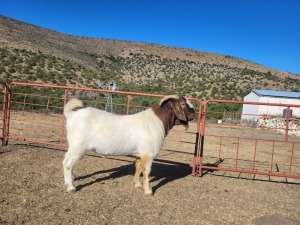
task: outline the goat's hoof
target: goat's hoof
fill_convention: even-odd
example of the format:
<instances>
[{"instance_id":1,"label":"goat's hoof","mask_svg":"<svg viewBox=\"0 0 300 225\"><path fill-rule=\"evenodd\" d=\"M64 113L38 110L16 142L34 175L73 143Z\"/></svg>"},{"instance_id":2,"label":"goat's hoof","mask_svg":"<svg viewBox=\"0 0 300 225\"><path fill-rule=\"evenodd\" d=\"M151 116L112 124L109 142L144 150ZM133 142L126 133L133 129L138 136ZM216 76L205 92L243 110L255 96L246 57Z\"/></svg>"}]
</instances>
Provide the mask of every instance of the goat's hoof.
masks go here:
<instances>
[{"instance_id":1,"label":"goat's hoof","mask_svg":"<svg viewBox=\"0 0 300 225\"><path fill-rule=\"evenodd\" d=\"M68 193L72 193L76 192L76 188L73 186L69 187L68 186L67 191Z\"/></svg>"},{"instance_id":2,"label":"goat's hoof","mask_svg":"<svg viewBox=\"0 0 300 225\"><path fill-rule=\"evenodd\" d=\"M144 190L144 194L147 195L153 195L153 193L151 189L147 190Z\"/></svg>"},{"instance_id":3,"label":"goat's hoof","mask_svg":"<svg viewBox=\"0 0 300 225\"><path fill-rule=\"evenodd\" d=\"M142 186L142 184L140 183L135 183L135 188L141 188Z\"/></svg>"}]
</instances>

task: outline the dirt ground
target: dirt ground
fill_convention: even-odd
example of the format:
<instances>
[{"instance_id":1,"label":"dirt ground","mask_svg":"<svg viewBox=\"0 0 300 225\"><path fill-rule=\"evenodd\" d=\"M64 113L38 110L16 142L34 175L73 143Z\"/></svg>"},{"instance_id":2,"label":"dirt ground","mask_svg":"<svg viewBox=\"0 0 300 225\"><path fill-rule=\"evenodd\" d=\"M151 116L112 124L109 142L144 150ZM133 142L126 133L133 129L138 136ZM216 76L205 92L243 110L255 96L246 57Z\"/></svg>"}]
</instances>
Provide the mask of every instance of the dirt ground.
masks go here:
<instances>
[{"instance_id":1,"label":"dirt ground","mask_svg":"<svg viewBox=\"0 0 300 225\"><path fill-rule=\"evenodd\" d=\"M135 188L133 183L134 159L129 157L112 157L104 158L90 151L75 167L74 171L76 178L74 183L77 188L77 192L67 194L63 179L62 161L66 150L53 147L31 145L11 140L8 146L0 147L0 224L6 225L21 224L33 225L38 224L52 225L63 224L101 225L138 224L155 225L159 224L240 225L300 225L300 183L287 183L284 178L278 178L219 171L206 171L203 177L195 177L191 175L192 170L189 165L193 159L196 124L191 123L190 133L183 133L182 127L178 133L172 131L167 138L177 140L172 142L166 141L161 152L153 163L150 184L154 193L152 197L144 195L142 189ZM270 171L270 165L274 165L271 169L280 173L289 173L291 167L299 176L300 170L300 137L290 137L290 141L298 143L294 144L284 142L284 135L262 130L210 125L206 126L206 135L204 145L204 163L214 163L220 155L224 159L222 167L254 168L253 160L255 157L255 170ZM50 143L64 143L64 123L61 116L48 114L20 112L11 112L10 125L10 135L21 140L29 139L40 140ZM293 165L290 166L291 155L293 155ZM245 139L236 139L237 136ZM279 140L275 142L267 140Z\"/></svg>"},{"instance_id":2,"label":"dirt ground","mask_svg":"<svg viewBox=\"0 0 300 225\"><path fill-rule=\"evenodd\" d=\"M55 148L48 148L24 144L11 144L5 147L0 147L0 177L1 181L0 200L0 224L107 224L200 224L208 225L224 224L259 225L274 224L300 224L300 185L281 182L272 182L264 180L235 178L226 176L219 176L213 172L200 177L191 176L191 168L187 165L180 163L165 163L158 159L153 164L150 183L154 192L154 196L144 196L142 189L134 188L133 180L134 166L134 159L127 157L116 157L104 158L91 152L75 166L75 185L79 191L72 193L67 193L63 183L62 161L65 151ZM163 149L160 155L166 158L172 153Z\"/></svg>"}]
</instances>

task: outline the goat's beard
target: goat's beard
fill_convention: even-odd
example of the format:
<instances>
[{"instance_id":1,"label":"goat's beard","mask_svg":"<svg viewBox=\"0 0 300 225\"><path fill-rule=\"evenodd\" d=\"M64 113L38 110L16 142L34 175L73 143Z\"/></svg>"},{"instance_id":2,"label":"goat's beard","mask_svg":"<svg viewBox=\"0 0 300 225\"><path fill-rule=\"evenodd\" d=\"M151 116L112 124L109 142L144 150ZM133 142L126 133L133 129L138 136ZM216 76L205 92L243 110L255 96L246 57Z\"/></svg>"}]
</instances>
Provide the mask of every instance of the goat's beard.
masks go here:
<instances>
[{"instance_id":1,"label":"goat's beard","mask_svg":"<svg viewBox=\"0 0 300 225\"><path fill-rule=\"evenodd\" d=\"M185 130L187 133L189 126L189 124L183 125L185 126Z\"/></svg>"},{"instance_id":2,"label":"goat's beard","mask_svg":"<svg viewBox=\"0 0 300 225\"><path fill-rule=\"evenodd\" d=\"M185 127L185 131L187 131L189 127L189 125L188 121L178 120L180 119L176 120L175 125L183 125Z\"/></svg>"}]
</instances>

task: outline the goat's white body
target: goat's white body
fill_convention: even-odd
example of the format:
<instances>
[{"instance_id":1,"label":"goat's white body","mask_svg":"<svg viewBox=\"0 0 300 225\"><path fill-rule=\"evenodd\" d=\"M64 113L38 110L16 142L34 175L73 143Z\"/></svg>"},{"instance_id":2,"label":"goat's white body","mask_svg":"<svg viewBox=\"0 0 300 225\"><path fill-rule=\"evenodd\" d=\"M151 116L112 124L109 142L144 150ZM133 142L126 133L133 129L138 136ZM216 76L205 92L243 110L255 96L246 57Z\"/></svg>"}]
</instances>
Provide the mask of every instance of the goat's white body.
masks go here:
<instances>
[{"instance_id":1,"label":"goat's white body","mask_svg":"<svg viewBox=\"0 0 300 225\"><path fill-rule=\"evenodd\" d=\"M120 116L97 109L88 107L75 111L71 111L77 107L82 106L82 102L74 98L67 103L64 110L64 114L67 120L66 126L67 130L67 136L69 147L63 162L65 184L68 186L67 191L72 192L76 190L73 184L74 177L72 171L74 164L85 155L86 150L94 150L103 155L131 155L137 157L136 164L136 171L134 177L135 186L140 188L141 184L139 180L140 173L144 174L143 181L143 189L146 194L151 194L152 190L149 186L149 174L151 170L151 165L154 158L160 150L164 140L165 132L163 123L151 108L133 115Z\"/></svg>"},{"instance_id":2,"label":"goat's white body","mask_svg":"<svg viewBox=\"0 0 300 225\"><path fill-rule=\"evenodd\" d=\"M159 104L141 112L133 115L120 116L97 109L88 107L73 112L74 108L84 105L79 99L71 99L66 105L64 109L64 114L66 118L67 137L69 145L68 150L63 161L64 177L68 193L76 190L73 184L74 177L72 171L74 164L85 155L86 150L94 150L103 155L131 155L136 157L135 166L136 170L134 176L135 187L143 187L145 194L151 194L152 190L149 185L149 175L151 171L151 166L154 158L160 150L165 136L172 127L176 124L181 124L181 119L187 127L187 121L194 119L195 111L191 103L183 97L179 98L173 94L162 99ZM140 174L143 174L143 185L140 183Z\"/></svg>"},{"instance_id":3,"label":"goat's white body","mask_svg":"<svg viewBox=\"0 0 300 225\"><path fill-rule=\"evenodd\" d=\"M93 108L88 107L69 114L69 118L67 118L67 137L69 144L69 151L81 154L86 150L94 150L103 155L131 155L139 157L147 154L151 159L158 153L161 148L164 139L165 133L163 125L160 119L157 117L152 109L148 109L139 113L132 115L120 116Z\"/></svg>"}]
</instances>

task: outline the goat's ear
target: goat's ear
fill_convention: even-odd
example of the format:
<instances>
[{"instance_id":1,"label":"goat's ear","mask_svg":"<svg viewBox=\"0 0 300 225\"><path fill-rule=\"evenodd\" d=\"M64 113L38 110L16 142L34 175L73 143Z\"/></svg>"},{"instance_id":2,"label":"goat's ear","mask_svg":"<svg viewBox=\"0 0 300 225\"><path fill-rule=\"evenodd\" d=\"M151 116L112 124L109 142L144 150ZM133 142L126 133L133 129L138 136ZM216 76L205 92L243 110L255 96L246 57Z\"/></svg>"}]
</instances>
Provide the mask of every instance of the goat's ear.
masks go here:
<instances>
[{"instance_id":1,"label":"goat's ear","mask_svg":"<svg viewBox=\"0 0 300 225\"><path fill-rule=\"evenodd\" d=\"M185 115L184 111L182 107L178 101L174 101L172 102L171 103L171 107L172 107L175 114L179 120L183 121L187 121L187 119Z\"/></svg>"},{"instance_id":2,"label":"goat's ear","mask_svg":"<svg viewBox=\"0 0 300 225\"><path fill-rule=\"evenodd\" d=\"M187 121L187 120L182 107L179 102L179 96L175 95L171 95L164 97L160 102L159 104L161 108L168 100L174 100L169 102L174 112L178 119L183 121Z\"/></svg>"}]
</instances>

